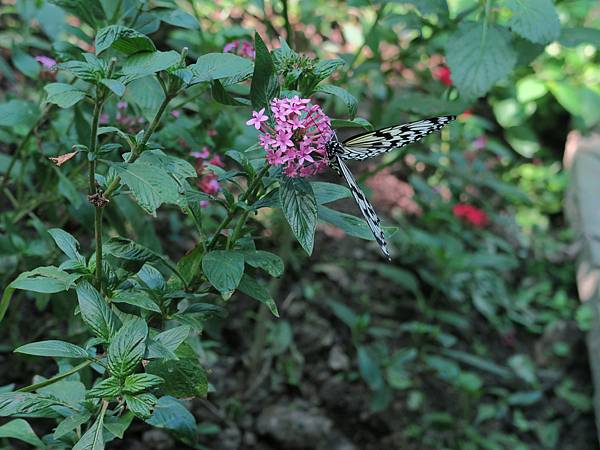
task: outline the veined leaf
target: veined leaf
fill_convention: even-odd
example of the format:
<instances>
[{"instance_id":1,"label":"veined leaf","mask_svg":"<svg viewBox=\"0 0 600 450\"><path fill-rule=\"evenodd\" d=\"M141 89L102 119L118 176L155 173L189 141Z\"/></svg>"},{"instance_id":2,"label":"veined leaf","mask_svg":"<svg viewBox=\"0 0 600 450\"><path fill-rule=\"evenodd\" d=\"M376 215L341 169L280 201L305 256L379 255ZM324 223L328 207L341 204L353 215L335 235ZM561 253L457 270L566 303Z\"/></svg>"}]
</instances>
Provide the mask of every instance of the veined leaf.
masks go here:
<instances>
[{"instance_id":1,"label":"veined leaf","mask_svg":"<svg viewBox=\"0 0 600 450\"><path fill-rule=\"evenodd\" d=\"M141 361L145 352L146 346L145 342L148 335L148 326L144 320L139 318L127 321L115 335L111 340L108 350L108 361L107 366L111 374L119 378L122 378L132 373Z\"/></svg>"},{"instance_id":2,"label":"veined leaf","mask_svg":"<svg viewBox=\"0 0 600 450\"><path fill-rule=\"evenodd\" d=\"M242 277L244 270L244 258L241 252L221 250L218 250L207 253L203 258L202 263L202 268L205 275L211 284L221 293L225 293L236 289Z\"/></svg>"},{"instance_id":3,"label":"veined leaf","mask_svg":"<svg viewBox=\"0 0 600 450\"><path fill-rule=\"evenodd\" d=\"M40 356L63 358L89 358L90 356L85 349L71 343L58 340L47 340L32 343L21 346L14 350L17 353Z\"/></svg>"},{"instance_id":4,"label":"veined leaf","mask_svg":"<svg viewBox=\"0 0 600 450\"><path fill-rule=\"evenodd\" d=\"M316 228L317 218L317 204L314 193L310 184L303 179L286 177L281 183L279 194L280 203L284 214L297 240L308 254L312 254L314 242L314 233Z\"/></svg>"},{"instance_id":5,"label":"veined leaf","mask_svg":"<svg viewBox=\"0 0 600 450\"><path fill-rule=\"evenodd\" d=\"M76 289L81 315L83 320L92 330L96 335L108 342L115 333L119 326L120 321L110 308L107 303L93 286L86 281L81 281L78 285Z\"/></svg>"},{"instance_id":6,"label":"veined leaf","mask_svg":"<svg viewBox=\"0 0 600 450\"><path fill-rule=\"evenodd\" d=\"M156 49L152 40L145 35L133 29L118 25L111 25L100 30L96 36L95 41L96 54L100 54L105 50L111 47L123 53L130 54L147 51L155 51Z\"/></svg>"}]
</instances>

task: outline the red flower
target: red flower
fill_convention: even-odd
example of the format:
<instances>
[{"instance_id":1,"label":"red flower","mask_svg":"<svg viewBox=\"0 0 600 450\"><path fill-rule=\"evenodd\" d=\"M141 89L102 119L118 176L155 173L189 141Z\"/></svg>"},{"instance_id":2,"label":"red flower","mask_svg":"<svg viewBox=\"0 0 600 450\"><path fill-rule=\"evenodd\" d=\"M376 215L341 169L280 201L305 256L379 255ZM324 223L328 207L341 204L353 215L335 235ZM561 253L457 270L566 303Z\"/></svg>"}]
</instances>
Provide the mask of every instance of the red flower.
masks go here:
<instances>
[{"instance_id":1,"label":"red flower","mask_svg":"<svg viewBox=\"0 0 600 450\"><path fill-rule=\"evenodd\" d=\"M479 228L483 228L489 224L489 218L487 214L482 210L472 205L459 203L453 206L453 213L456 218L462 219L474 226Z\"/></svg>"},{"instance_id":2,"label":"red flower","mask_svg":"<svg viewBox=\"0 0 600 450\"><path fill-rule=\"evenodd\" d=\"M451 79L451 72L449 68L445 66L437 66L433 71L433 77L441 82L445 85L448 86L452 86L453 84L452 80Z\"/></svg>"}]
</instances>

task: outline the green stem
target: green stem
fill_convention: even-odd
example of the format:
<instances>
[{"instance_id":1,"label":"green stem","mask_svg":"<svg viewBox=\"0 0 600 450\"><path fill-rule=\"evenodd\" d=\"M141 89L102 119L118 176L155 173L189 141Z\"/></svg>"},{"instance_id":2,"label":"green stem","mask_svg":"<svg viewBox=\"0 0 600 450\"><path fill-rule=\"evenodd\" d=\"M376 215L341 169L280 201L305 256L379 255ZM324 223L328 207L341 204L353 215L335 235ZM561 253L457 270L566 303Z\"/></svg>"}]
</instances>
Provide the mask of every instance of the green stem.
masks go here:
<instances>
[{"instance_id":1,"label":"green stem","mask_svg":"<svg viewBox=\"0 0 600 450\"><path fill-rule=\"evenodd\" d=\"M46 380L21 388L16 392L32 392L36 390L47 386L57 382L76 373L82 369L89 366L94 363L94 360L87 360L72 368L66 371L56 375Z\"/></svg>"},{"instance_id":2,"label":"green stem","mask_svg":"<svg viewBox=\"0 0 600 450\"><path fill-rule=\"evenodd\" d=\"M95 208L95 236L96 258L96 265L95 272L96 286L99 292L102 292L102 286L103 270L102 266L103 262L102 239L102 225L103 207L97 206Z\"/></svg>"},{"instance_id":3,"label":"green stem","mask_svg":"<svg viewBox=\"0 0 600 450\"><path fill-rule=\"evenodd\" d=\"M293 30L290 21L289 17L288 4L288 0L282 0L283 12L283 16L285 23L286 35L287 41L290 47L294 49L293 36Z\"/></svg>"},{"instance_id":4,"label":"green stem","mask_svg":"<svg viewBox=\"0 0 600 450\"><path fill-rule=\"evenodd\" d=\"M173 97L169 95L166 95L150 125L144 133L142 140L139 144L137 144L127 162L132 163L139 158L145 147L148 141L156 129L169 103ZM120 184L121 178L117 176L107 188L103 195L108 200Z\"/></svg>"},{"instance_id":5,"label":"green stem","mask_svg":"<svg viewBox=\"0 0 600 450\"><path fill-rule=\"evenodd\" d=\"M231 222L237 213L239 208L237 205L230 209L226 217L221 221L211 239L206 247L206 252L212 251L221 231ZM262 179L269 169L269 165L265 163L244 194L240 197L239 201L244 201L253 197L255 192L260 186Z\"/></svg>"},{"instance_id":6,"label":"green stem","mask_svg":"<svg viewBox=\"0 0 600 450\"><path fill-rule=\"evenodd\" d=\"M352 60L348 65L348 69L346 72L346 74L353 70L355 64L367 43L369 36L373 33L375 29L382 17L385 9L387 5L384 1L381 5L376 14L375 20L368 31L365 35L364 41L354 54Z\"/></svg>"},{"instance_id":7,"label":"green stem","mask_svg":"<svg viewBox=\"0 0 600 450\"><path fill-rule=\"evenodd\" d=\"M10 174L19 158L21 153L28 143L31 138L35 133L36 129L43 124L48 117L54 105L48 105L44 110L38 119L31 127L28 132L18 146L13 155L10 163L6 171L1 185L0 186L0 191L4 191L4 189L7 185L10 178Z\"/></svg>"},{"instance_id":8,"label":"green stem","mask_svg":"<svg viewBox=\"0 0 600 450\"><path fill-rule=\"evenodd\" d=\"M95 179L96 163L97 139L99 120L101 114L102 106L101 100L97 96L94 106L91 127L91 131L89 149L89 153L94 157L89 160L88 167L89 195L94 195L97 191Z\"/></svg>"}]
</instances>

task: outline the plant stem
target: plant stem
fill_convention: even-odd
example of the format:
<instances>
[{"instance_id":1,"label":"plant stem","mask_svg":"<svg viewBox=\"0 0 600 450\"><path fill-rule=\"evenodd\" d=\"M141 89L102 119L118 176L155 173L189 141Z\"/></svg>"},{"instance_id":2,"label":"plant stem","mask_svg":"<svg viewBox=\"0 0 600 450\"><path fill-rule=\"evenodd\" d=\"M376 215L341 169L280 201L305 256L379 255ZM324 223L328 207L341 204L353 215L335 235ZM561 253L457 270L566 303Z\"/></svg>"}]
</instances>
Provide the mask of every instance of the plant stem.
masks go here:
<instances>
[{"instance_id":1,"label":"plant stem","mask_svg":"<svg viewBox=\"0 0 600 450\"><path fill-rule=\"evenodd\" d=\"M366 45L369 36L373 33L375 29L382 17L387 4L385 1L381 5L376 14L375 20L368 31L365 35L364 41L357 50L354 55L352 59L348 65L348 69L346 72L346 74L353 70L354 65L360 56L363 50Z\"/></svg>"},{"instance_id":2,"label":"plant stem","mask_svg":"<svg viewBox=\"0 0 600 450\"><path fill-rule=\"evenodd\" d=\"M11 171L12 171L21 153L28 143L31 138L35 133L36 129L44 123L48 117L54 106L55 105L47 105L38 119L31 127L28 132L19 144L13 155L5 174L1 185L0 186L0 191L3 191L7 185L10 178Z\"/></svg>"},{"instance_id":3,"label":"plant stem","mask_svg":"<svg viewBox=\"0 0 600 450\"><path fill-rule=\"evenodd\" d=\"M94 360L87 360L72 368L64 372L58 374L48 379L22 388L17 390L17 392L31 392L57 382L69 376L94 363Z\"/></svg>"},{"instance_id":4,"label":"plant stem","mask_svg":"<svg viewBox=\"0 0 600 450\"><path fill-rule=\"evenodd\" d=\"M287 42L291 48L294 48L293 38L294 38L293 34L293 30L290 21L289 17L288 4L288 0L282 0L283 12L283 16L285 23L286 34Z\"/></svg>"},{"instance_id":5,"label":"plant stem","mask_svg":"<svg viewBox=\"0 0 600 450\"><path fill-rule=\"evenodd\" d=\"M142 140L137 144L127 162L132 163L139 158L152 134L153 134L160 122L161 118L169 103L174 98L170 95L166 95L150 125L144 133ZM121 178L117 176L110 184L105 191L103 195L108 201L120 184Z\"/></svg>"},{"instance_id":6,"label":"plant stem","mask_svg":"<svg viewBox=\"0 0 600 450\"><path fill-rule=\"evenodd\" d=\"M219 236L221 231L231 222L237 213L239 207L236 205L230 209L226 217L221 222L206 247L206 251L208 252L213 249ZM241 195L239 201L244 201L253 197L256 191L260 186L260 182L270 167L266 162L248 187L245 193ZM239 227L243 226L243 224Z\"/></svg>"}]
</instances>

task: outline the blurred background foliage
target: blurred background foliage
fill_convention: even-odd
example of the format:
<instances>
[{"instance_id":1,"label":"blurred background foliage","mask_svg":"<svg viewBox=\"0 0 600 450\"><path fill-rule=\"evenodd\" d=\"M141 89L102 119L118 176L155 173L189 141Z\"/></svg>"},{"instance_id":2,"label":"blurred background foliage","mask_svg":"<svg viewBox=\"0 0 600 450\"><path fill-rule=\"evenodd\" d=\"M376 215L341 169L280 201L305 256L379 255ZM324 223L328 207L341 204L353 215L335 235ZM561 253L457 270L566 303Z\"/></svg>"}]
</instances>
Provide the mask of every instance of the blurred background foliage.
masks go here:
<instances>
[{"instance_id":1,"label":"blurred background foliage","mask_svg":"<svg viewBox=\"0 0 600 450\"><path fill-rule=\"evenodd\" d=\"M285 259L286 273L270 286L282 317L271 320L265 310L234 296L226 319L212 319L194 345L208 370L212 389L207 401L189 402L201 448L436 449L597 449L591 398L592 390L583 339L592 313L578 302L574 279L574 234L563 217L563 198L569 181L562 160L568 133L590 131L600 122L600 9L596 0L516 0L282 1L184 1L98 0L108 23L122 23L150 35L160 50L189 48L189 60L232 44L235 53L258 31L273 50L282 36L295 51L312 58L344 60L330 83L347 89L350 97L318 97L331 117L345 120L357 100L357 123L379 127L439 114L459 114L458 121L439 135L375 161L352 165L387 225L399 228L391 237L394 264L383 263L374 244L351 237L361 232L349 223L320 223L313 256L306 257L278 212L259 214L257 224L262 246ZM76 142L88 142L89 105L52 112L15 160L13 154L44 109L45 83L68 80L63 71L48 70L34 57L45 55L60 61L79 49L92 49L94 8L77 1L1 0L0 5L0 175L11 166L16 182L2 188L0 220L0 280L4 287L18 272L55 261L58 254L45 230L56 225L83 237L93 221L89 204L77 188L86 184L83 160L58 169L45 158L63 153ZM200 83L178 99L155 139L169 152L194 160L190 153L207 146L214 155L246 148L257 140L254 131L245 125L250 108L229 105L231 96L210 95L210 85ZM75 305L71 296L17 295L0 332L0 361L0 385L27 383L39 368L34 359L10 355L15 346L44 337L75 336L82 331L79 321L67 321ZM152 221L129 197L118 196L108 218L114 230L176 260L194 245L193 224L175 208L163 207ZM106 121L134 130L152 117L162 98L159 84L133 83L124 94L126 105L108 104ZM120 448L184 448L171 436L139 425ZM217 223L223 213L213 204L206 206L205 217ZM340 199L335 208L356 214L355 205ZM231 95L246 96L249 85L230 87ZM338 182L334 174L325 174L323 180Z\"/></svg>"}]
</instances>

